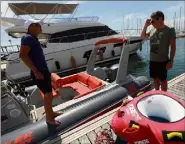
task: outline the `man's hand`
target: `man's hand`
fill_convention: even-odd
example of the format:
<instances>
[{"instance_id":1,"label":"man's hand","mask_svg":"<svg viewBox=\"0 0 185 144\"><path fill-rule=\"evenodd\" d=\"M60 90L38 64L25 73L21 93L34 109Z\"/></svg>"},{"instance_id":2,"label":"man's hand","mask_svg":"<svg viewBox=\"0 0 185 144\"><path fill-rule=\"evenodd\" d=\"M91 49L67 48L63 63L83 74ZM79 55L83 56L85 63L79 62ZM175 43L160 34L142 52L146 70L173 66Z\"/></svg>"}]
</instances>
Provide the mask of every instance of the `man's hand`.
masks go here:
<instances>
[{"instance_id":1,"label":"man's hand","mask_svg":"<svg viewBox=\"0 0 185 144\"><path fill-rule=\"evenodd\" d=\"M150 36L149 33L146 33L148 26L152 23L150 21L152 20L148 19L147 19L145 23L144 27L141 34L140 38L144 40L145 39L146 39Z\"/></svg>"},{"instance_id":2,"label":"man's hand","mask_svg":"<svg viewBox=\"0 0 185 144\"><path fill-rule=\"evenodd\" d=\"M37 71L38 72L34 72L34 74L37 80L38 79L44 79L44 78L41 72Z\"/></svg>"},{"instance_id":3,"label":"man's hand","mask_svg":"<svg viewBox=\"0 0 185 144\"><path fill-rule=\"evenodd\" d=\"M151 25L151 19L147 19L145 23L146 28L147 27Z\"/></svg>"},{"instance_id":4,"label":"man's hand","mask_svg":"<svg viewBox=\"0 0 185 144\"><path fill-rule=\"evenodd\" d=\"M172 68L173 66L173 62L171 61L169 61L166 66L167 71L168 70Z\"/></svg>"}]
</instances>

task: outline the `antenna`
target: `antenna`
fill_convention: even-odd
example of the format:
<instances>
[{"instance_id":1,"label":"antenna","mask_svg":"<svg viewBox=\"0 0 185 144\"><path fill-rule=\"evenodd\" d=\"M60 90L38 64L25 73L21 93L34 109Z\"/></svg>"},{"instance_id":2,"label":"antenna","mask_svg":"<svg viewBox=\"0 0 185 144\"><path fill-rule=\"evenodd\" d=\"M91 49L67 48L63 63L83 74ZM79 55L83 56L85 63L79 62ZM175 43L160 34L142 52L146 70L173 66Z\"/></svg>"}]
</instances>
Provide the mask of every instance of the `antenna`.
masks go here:
<instances>
[{"instance_id":1,"label":"antenna","mask_svg":"<svg viewBox=\"0 0 185 144\"><path fill-rule=\"evenodd\" d=\"M183 7L180 7L180 11L179 24L179 33L181 30L181 8Z\"/></svg>"},{"instance_id":2,"label":"antenna","mask_svg":"<svg viewBox=\"0 0 185 144\"><path fill-rule=\"evenodd\" d=\"M176 30L176 13L175 11L174 20L174 27Z\"/></svg>"}]
</instances>

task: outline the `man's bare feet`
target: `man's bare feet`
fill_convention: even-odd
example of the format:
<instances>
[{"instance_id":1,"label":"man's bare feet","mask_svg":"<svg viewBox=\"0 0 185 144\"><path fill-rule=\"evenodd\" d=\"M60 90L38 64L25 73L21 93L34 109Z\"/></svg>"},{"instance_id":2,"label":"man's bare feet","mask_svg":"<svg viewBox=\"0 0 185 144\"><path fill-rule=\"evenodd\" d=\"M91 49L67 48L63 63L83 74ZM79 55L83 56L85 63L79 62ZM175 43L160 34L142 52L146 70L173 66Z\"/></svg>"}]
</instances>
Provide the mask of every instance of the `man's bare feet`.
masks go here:
<instances>
[{"instance_id":1,"label":"man's bare feet","mask_svg":"<svg viewBox=\"0 0 185 144\"><path fill-rule=\"evenodd\" d=\"M46 123L52 125L57 125L55 126L62 124L60 122L54 119L50 120L46 120Z\"/></svg>"},{"instance_id":2,"label":"man's bare feet","mask_svg":"<svg viewBox=\"0 0 185 144\"><path fill-rule=\"evenodd\" d=\"M57 111L59 112L53 112L53 118L54 118L63 114L63 112L61 111Z\"/></svg>"}]
</instances>

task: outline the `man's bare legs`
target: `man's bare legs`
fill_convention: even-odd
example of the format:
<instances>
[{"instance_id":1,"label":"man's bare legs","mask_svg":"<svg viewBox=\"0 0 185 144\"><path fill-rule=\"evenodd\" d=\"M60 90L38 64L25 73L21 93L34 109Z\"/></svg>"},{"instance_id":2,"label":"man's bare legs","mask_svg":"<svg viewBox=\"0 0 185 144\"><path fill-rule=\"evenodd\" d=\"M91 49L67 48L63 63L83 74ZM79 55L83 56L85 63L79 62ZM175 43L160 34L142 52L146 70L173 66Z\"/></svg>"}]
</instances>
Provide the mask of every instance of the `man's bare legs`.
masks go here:
<instances>
[{"instance_id":1,"label":"man's bare legs","mask_svg":"<svg viewBox=\"0 0 185 144\"><path fill-rule=\"evenodd\" d=\"M160 84L160 80L157 78L155 78L153 79L154 83L155 90L159 90Z\"/></svg>"},{"instance_id":2,"label":"man's bare legs","mask_svg":"<svg viewBox=\"0 0 185 144\"><path fill-rule=\"evenodd\" d=\"M44 105L46 116L46 121L51 124L57 125L61 123L60 122L55 120L54 121L54 117L58 116L62 113L53 112L52 105L52 101L53 97L52 93L47 93L46 95L45 93L44 100Z\"/></svg>"},{"instance_id":3,"label":"man's bare legs","mask_svg":"<svg viewBox=\"0 0 185 144\"><path fill-rule=\"evenodd\" d=\"M167 85L167 81L166 80L162 81L161 81L157 78L152 79L154 80L154 84L155 90L159 90L161 85L161 90L163 91L167 91L168 86Z\"/></svg>"},{"instance_id":4,"label":"man's bare legs","mask_svg":"<svg viewBox=\"0 0 185 144\"><path fill-rule=\"evenodd\" d=\"M167 91L168 85L166 79L165 81L161 81L161 90L163 91Z\"/></svg>"}]
</instances>

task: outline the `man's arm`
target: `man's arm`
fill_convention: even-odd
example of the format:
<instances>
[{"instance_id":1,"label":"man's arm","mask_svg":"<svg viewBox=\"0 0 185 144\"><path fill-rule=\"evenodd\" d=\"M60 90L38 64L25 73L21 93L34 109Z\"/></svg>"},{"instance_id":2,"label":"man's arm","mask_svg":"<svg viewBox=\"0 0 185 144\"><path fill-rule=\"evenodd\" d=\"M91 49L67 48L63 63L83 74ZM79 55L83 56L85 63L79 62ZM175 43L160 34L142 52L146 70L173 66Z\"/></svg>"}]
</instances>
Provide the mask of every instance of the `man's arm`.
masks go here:
<instances>
[{"instance_id":1,"label":"man's arm","mask_svg":"<svg viewBox=\"0 0 185 144\"><path fill-rule=\"evenodd\" d=\"M37 69L33 64L28 55L29 51L30 51L30 47L25 45L22 45L20 49L20 56L19 54L20 57L27 67L29 67L34 73L38 71Z\"/></svg>"},{"instance_id":2,"label":"man's arm","mask_svg":"<svg viewBox=\"0 0 185 144\"><path fill-rule=\"evenodd\" d=\"M175 39L171 39L170 42L170 48L171 46L170 53L170 60L173 61L175 56L176 50L176 40Z\"/></svg>"},{"instance_id":3,"label":"man's arm","mask_svg":"<svg viewBox=\"0 0 185 144\"><path fill-rule=\"evenodd\" d=\"M171 29L170 36L170 60L173 62L175 56L176 50L176 36L175 29Z\"/></svg>"},{"instance_id":4,"label":"man's arm","mask_svg":"<svg viewBox=\"0 0 185 144\"><path fill-rule=\"evenodd\" d=\"M142 31L140 38L143 39L143 40L148 38L149 36L148 32L147 34L146 31L148 26L145 25Z\"/></svg>"},{"instance_id":5,"label":"man's arm","mask_svg":"<svg viewBox=\"0 0 185 144\"><path fill-rule=\"evenodd\" d=\"M149 33L146 33L146 31L148 27L151 23L149 22L152 20L148 19L147 19L145 23L144 27L140 36L141 40L142 38L143 40L148 38L149 37Z\"/></svg>"}]
</instances>

